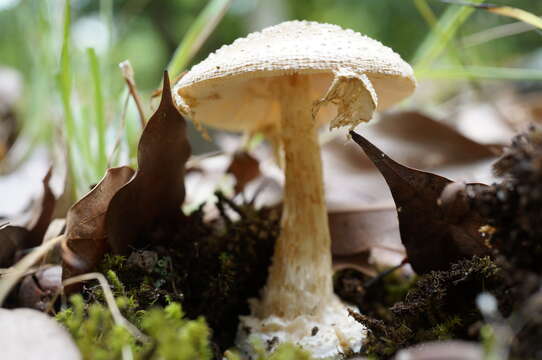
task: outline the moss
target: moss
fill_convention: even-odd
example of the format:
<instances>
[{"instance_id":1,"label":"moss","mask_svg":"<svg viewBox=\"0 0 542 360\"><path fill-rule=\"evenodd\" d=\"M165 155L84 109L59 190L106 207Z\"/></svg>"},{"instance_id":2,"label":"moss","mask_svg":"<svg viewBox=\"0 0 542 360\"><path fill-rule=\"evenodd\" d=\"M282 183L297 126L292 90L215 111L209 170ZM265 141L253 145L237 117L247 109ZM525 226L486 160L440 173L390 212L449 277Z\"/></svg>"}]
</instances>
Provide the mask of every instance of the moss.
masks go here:
<instances>
[{"instance_id":1,"label":"moss","mask_svg":"<svg viewBox=\"0 0 542 360\"><path fill-rule=\"evenodd\" d=\"M451 266L448 270L434 271L422 276L414 282L402 300L385 309L373 305L373 311L370 315L351 314L370 330L366 344L363 350L365 355L380 358L388 358L400 349L408 346L427 341L462 338L467 339L476 339L477 334L469 334L469 328L482 319L475 305L475 299L477 294L485 290L498 288L501 281L501 271L491 259L487 257L482 258L474 257L472 259L459 261ZM382 287L378 292L388 292L391 300L396 295L394 287ZM384 300L387 295L380 295Z\"/></svg>"},{"instance_id":2,"label":"moss","mask_svg":"<svg viewBox=\"0 0 542 360\"><path fill-rule=\"evenodd\" d=\"M153 308L138 314L138 321L141 329L149 336L150 341L144 344L137 342L125 328L115 324L108 309L100 303L86 304L80 295L73 295L71 299L71 307L57 314L56 319L69 330L85 359L92 360L99 360L120 359L124 347L129 346L134 355L134 359L156 359L173 360L212 359L212 353L209 341L210 331L202 317L196 320L186 320L179 303L172 303L164 308ZM129 304L125 299L117 298L117 302L120 306ZM134 310L123 307L123 313L129 313Z\"/></svg>"},{"instance_id":3,"label":"moss","mask_svg":"<svg viewBox=\"0 0 542 360\"><path fill-rule=\"evenodd\" d=\"M468 192L474 207L487 218L491 229L489 241L498 252L517 268L529 270L542 275L542 269L539 260L542 255L542 225L540 209L542 208L542 127L533 127L525 133L516 136L501 158L494 165L495 172L504 179L500 182L487 187L471 186Z\"/></svg>"},{"instance_id":4,"label":"moss","mask_svg":"<svg viewBox=\"0 0 542 360\"><path fill-rule=\"evenodd\" d=\"M75 295L70 298L71 306L56 315L56 319L67 328L72 335L85 360L111 360L122 359L122 353L126 346L131 349L134 359L139 360L147 359L152 360L210 360L214 356L210 339L210 330L202 316L195 320L188 320L180 304L173 302L163 308L159 307L154 307L147 310L136 312L133 303L122 297L117 297L116 301L124 315L135 324L148 336L148 341L144 343L138 342L125 328L115 324L107 307L100 303L86 304L81 295ZM256 347L257 360L311 360L310 355L305 351L291 344L282 344L271 355L267 355L263 348ZM228 360L236 360L241 358L234 352L228 351L225 355Z\"/></svg>"},{"instance_id":5,"label":"moss","mask_svg":"<svg viewBox=\"0 0 542 360\"><path fill-rule=\"evenodd\" d=\"M371 278L353 269L345 269L336 273L334 277L334 290L342 299L357 306L364 314L372 317L389 320L389 307L404 299L408 291L416 280L415 276L407 276L397 270L377 279ZM387 268L382 271L387 273Z\"/></svg>"},{"instance_id":6,"label":"moss","mask_svg":"<svg viewBox=\"0 0 542 360\"><path fill-rule=\"evenodd\" d=\"M136 314L153 306L167 306L171 301L181 303L187 317L193 319L203 316L212 330L212 340L217 359L226 348L232 347L236 333L239 315L249 313L247 298L256 297L265 283L275 240L278 235L280 214L278 209L255 209L251 204L237 205L217 192L220 217L212 223L204 223L201 209L173 223L157 224L152 231L141 235L140 241L134 244L132 253L125 256L107 254L97 270L107 276L115 295L130 303L131 313ZM100 288L85 287L82 293L87 302L104 302ZM134 322L138 320L134 314Z\"/></svg>"},{"instance_id":7,"label":"moss","mask_svg":"<svg viewBox=\"0 0 542 360\"><path fill-rule=\"evenodd\" d=\"M101 360L120 359L124 346L130 346L136 352L141 352L141 346L136 346L135 342L127 330L114 324L108 309L102 305L95 303L87 306L80 295L75 295L71 297L72 307L57 314L56 319L67 328L72 335L83 356L84 359Z\"/></svg>"},{"instance_id":8,"label":"moss","mask_svg":"<svg viewBox=\"0 0 542 360\"><path fill-rule=\"evenodd\" d=\"M503 180L488 187L470 186L467 190L472 206L487 218L488 222L487 230L488 240L494 251L494 255L505 274L501 292L505 296L499 296L499 310L506 318L513 313L515 318L522 318L526 320L525 324L515 337L510 350L511 359L538 359L542 351L542 344L539 340L542 335L542 320L532 314L542 313L542 305L538 305L531 309L529 315L524 313L530 298L539 291L542 280L542 268L540 261L542 254L542 173L542 126L532 126L528 131L514 138L494 167L496 173Z\"/></svg>"}]
</instances>

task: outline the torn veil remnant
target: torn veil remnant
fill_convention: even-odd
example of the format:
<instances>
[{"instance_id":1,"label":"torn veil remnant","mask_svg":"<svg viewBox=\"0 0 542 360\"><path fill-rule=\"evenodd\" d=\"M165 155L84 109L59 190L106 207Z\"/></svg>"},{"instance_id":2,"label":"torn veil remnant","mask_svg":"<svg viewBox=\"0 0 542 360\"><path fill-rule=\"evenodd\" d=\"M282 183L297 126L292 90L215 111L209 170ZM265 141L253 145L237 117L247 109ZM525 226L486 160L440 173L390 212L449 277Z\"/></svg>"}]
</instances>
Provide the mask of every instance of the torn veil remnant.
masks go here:
<instances>
[{"instance_id":1,"label":"torn veil remnant","mask_svg":"<svg viewBox=\"0 0 542 360\"><path fill-rule=\"evenodd\" d=\"M254 337L265 343L293 342L308 350L317 358L333 358L344 352L359 351L365 329L350 318L346 308L333 293L329 227L325 203L320 150L317 134L318 125L330 122L332 127L356 125L370 120L374 111L390 107L413 92L415 85L412 68L389 48L376 41L351 30L346 30L334 25L302 21L290 21L254 33L220 49L190 70L174 87L175 100L180 110L194 121L222 129L236 131L263 132L283 148L285 159L285 186L282 224L267 284L259 300L251 300L251 316L242 316L237 344L249 353L249 338ZM314 336L312 331L316 326L319 330Z\"/></svg>"}]
</instances>

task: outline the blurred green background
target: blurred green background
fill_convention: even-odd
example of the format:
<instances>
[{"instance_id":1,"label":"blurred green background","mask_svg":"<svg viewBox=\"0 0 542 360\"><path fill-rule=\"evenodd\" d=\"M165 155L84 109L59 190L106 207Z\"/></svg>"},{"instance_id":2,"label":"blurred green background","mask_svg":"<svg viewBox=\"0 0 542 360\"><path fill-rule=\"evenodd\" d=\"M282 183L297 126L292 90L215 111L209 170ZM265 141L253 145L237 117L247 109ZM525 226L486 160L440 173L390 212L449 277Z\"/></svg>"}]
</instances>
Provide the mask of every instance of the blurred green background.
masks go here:
<instances>
[{"instance_id":1,"label":"blurred green background","mask_svg":"<svg viewBox=\"0 0 542 360\"><path fill-rule=\"evenodd\" d=\"M109 165L134 162L136 144L141 130L135 109L131 101L123 123L126 88L118 66L121 61L129 59L135 71L135 79L143 98L147 117L151 114L150 93L159 86L162 74L189 29L207 4L207 0L71 0L71 22L66 23L65 0L0 0L0 67L16 68L22 79L22 96L16 103L18 135L27 139L26 156L38 144L50 144L63 139L70 149L72 170L82 190L102 176L106 163L95 161L97 153L109 154ZM226 14L190 63L196 63L217 48L251 32L290 19L304 19L337 24L375 38L394 49L414 65L421 83L437 78L471 81L513 80L526 82L542 80L542 37L540 32L513 19L436 0L233 0ZM524 0L494 0L494 4L514 6L538 15L542 14L542 1ZM213 147L195 135L190 138L197 154ZM119 133L123 133L121 148L112 160L110 156ZM87 48L93 48L97 54L94 64ZM66 52L62 63L61 56L63 45ZM95 125L104 120L105 128ZM428 104L436 99L427 98Z\"/></svg>"},{"instance_id":2,"label":"blurred green background","mask_svg":"<svg viewBox=\"0 0 542 360\"><path fill-rule=\"evenodd\" d=\"M129 58L136 71L136 79L141 89L149 89L155 86L171 56L191 24L206 4L206 0L112 0L113 33L109 34L103 11L103 0L72 0L74 37L81 48L92 44L103 50L111 40L111 66ZM406 60L411 59L430 29L413 0L235 0L228 12L194 60L199 61L216 48L250 32L288 19L304 19L337 24L350 28L377 39L397 50ZM33 56L45 46L59 51L59 43L51 43L44 41L62 20L63 0L0 0L0 64L18 68L26 77L30 74L33 66L40 65L40 61L33 62ZM542 37L533 30L523 33L470 47L468 59L479 64L502 65L541 46ZM459 30L457 42L473 34L500 25L515 22L515 20L477 10ZM536 14L542 13L542 2L530 0L492 1L491 3L519 7ZM449 5L438 1L427 1L437 18Z\"/></svg>"}]
</instances>

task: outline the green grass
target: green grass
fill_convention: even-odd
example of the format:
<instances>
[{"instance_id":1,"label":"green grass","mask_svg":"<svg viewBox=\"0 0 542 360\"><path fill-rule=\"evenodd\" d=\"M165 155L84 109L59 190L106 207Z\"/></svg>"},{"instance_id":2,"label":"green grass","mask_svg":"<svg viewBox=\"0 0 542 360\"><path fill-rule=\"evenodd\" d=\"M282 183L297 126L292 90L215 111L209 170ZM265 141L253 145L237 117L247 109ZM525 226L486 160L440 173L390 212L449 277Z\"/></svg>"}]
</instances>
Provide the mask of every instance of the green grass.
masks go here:
<instances>
[{"instance_id":1,"label":"green grass","mask_svg":"<svg viewBox=\"0 0 542 360\"><path fill-rule=\"evenodd\" d=\"M455 35L460 28L476 9L470 7L451 5L447 9L441 16L438 21L418 48L411 62L416 69L424 69L428 67L444 52L449 49L450 43L455 37ZM484 2L484 0L475 0L472 2L478 4Z\"/></svg>"},{"instance_id":2,"label":"green grass","mask_svg":"<svg viewBox=\"0 0 542 360\"><path fill-rule=\"evenodd\" d=\"M65 1L62 37L62 46L59 61L59 69L56 76L58 93L62 104L64 133L68 149L69 169L78 197L86 192L91 184L95 183L103 176L108 165L108 148L112 148L114 144L109 144L107 135L110 128L106 110L124 102L123 91L112 93L111 89L105 89L104 84L111 86L110 74L106 70L111 64L102 65L104 60L109 61L109 52L101 56L105 59L101 59L93 48L86 49L86 59L90 71L84 71L78 65L83 64L82 54L72 47L73 41L71 32L72 24L72 10L70 1ZM180 43L169 65L170 76L177 74L185 68L216 26L232 2L231 0L211 0L196 19ZM132 159L137 151L137 140L142 129L135 129L130 121L126 121L125 127L118 126L116 130L124 133L122 147ZM100 12L102 20L110 25L113 20L112 5L111 0L100 0ZM116 74L121 80L120 72Z\"/></svg>"},{"instance_id":3,"label":"green grass","mask_svg":"<svg viewBox=\"0 0 542 360\"><path fill-rule=\"evenodd\" d=\"M95 51L92 47L87 50L94 87L94 107L97 135L98 158L96 161L97 172L103 174L107 166L107 158L106 149L107 151L106 136L107 126L105 116L105 111L102 85L99 61Z\"/></svg>"},{"instance_id":4,"label":"green grass","mask_svg":"<svg viewBox=\"0 0 542 360\"><path fill-rule=\"evenodd\" d=\"M231 0L210 0L207 5L192 24L177 48L167 68L171 78L174 79L186 68L190 61L201 47L205 41L216 27L233 1Z\"/></svg>"},{"instance_id":5,"label":"green grass","mask_svg":"<svg viewBox=\"0 0 542 360\"><path fill-rule=\"evenodd\" d=\"M98 53L93 49L85 49L84 53L74 46L71 30L73 20L70 1L66 1L64 8L63 24L59 23L54 13L62 3L41 1L21 3L14 20L22 37L30 39L21 46L27 47L28 58L23 60L28 70L27 92L29 100L25 102L23 132L29 137L32 144L57 142L58 125L63 131L65 144L68 149L69 169L78 197L102 177L110 159L112 166L129 163L134 165L137 143L141 130L131 106L128 110L124 124L120 120L126 94L121 87L122 78L113 61L113 52L118 46L110 34L110 49L104 53ZM426 0L411 0L410 6L415 7L427 24L427 34L416 51L412 61L419 79L481 80L485 79L506 80L531 80L540 81L542 76L539 70L515 68L503 68L476 59L477 49L459 49L460 44L455 41L459 32L475 10L471 6L448 5L441 11L443 4L433 8L434 2ZM172 80L187 67L220 21L231 4L233 0L210 0L194 20L180 41L167 67ZM110 30L122 20L119 14L112 11L123 11L113 7L113 0L100 0L97 4L98 15ZM118 136L122 139L119 149L111 160L109 152ZM61 40L60 54L54 45L57 40ZM50 73L56 73L56 82L51 81ZM56 97L51 90L51 83L55 83ZM58 117L57 105L62 109ZM31 22L37 26L28 26Z\"/></svg>"},{"instance_id":6,"label":"green grass","mask_svg":"<svg viewBox=\"0 0 542 360\"><path fill-rule=\"evenodd\" d=\"M467 78L472 79L505 80L509 80L520 81L524 80L535 81L542 81L542 70L517 68L487 67L483 66L464 66L466 67L454 68L433 68L417 70L416 73L416 77L421 80L428 79L446 79L463 80Z\"/></svg>"}]
</instances>

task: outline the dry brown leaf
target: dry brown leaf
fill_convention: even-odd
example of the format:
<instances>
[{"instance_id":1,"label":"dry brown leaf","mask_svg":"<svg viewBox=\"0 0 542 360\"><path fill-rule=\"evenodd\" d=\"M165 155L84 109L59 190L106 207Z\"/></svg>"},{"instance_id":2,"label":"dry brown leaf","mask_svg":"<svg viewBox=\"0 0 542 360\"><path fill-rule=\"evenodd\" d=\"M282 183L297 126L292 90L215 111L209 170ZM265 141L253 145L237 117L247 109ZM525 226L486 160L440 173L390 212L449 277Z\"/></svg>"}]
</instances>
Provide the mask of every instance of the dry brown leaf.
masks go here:
<instances>
[{"instance_id":1,"label":"dry brown leaf","mask_svg":"<svg viewBox=\"0 0 542 360\"><path fill-rule=\"evenodd\" d=\"M439 203L444 190L453 182L443 177L430 173L409 168L397 163L363 137L352 131L350 133L353 139L377 167L384 177L390 189L397 207L401 240L405 247L410 264L417 273L425 273L432 270L438 270L448 268L451 263L457 260L475 255L486 255L489 251L479 231L480 227L487 222L468 205L468 200L452 188L443 204Z\"/></svg>"},{"instance_id":2,"label":"dry brown leaf","mask_svg":"<svg viewBox=\"0 0 542 360\"><path fill-rule=\"evenodd\" d=\"M360 153L358 146L353 142L346 142L345 137L337 137L323 146L324 174L333 245L334 256L341 256L342 266L346 266L345 259L354 259L359 251L369 251L371 255L363 268L374 262L386 266L398 265L403 259L404 253L397 251L402 248L393 198L383 177L365 154ZM435 171L460 181L491 181L493 177L490 164L495 157L491 147L477 143L465 137L452 128L422 114L415 112L385 113L375 124L358 128L364 135L374 137L385 152L389 154L405 165ZM352 268L362 265L352 263Z\"/></svg>"},{"instance_id":3,"label":"dry brown leaf","mask_svg":"<svg viewBox=\"0 0 542 360\"><path fill-rule=\"evenodd\" d=\"M40 200L34 202L29 219L24 226L6 226L0 229L0 267L10 267L16 260L16 256L17 252L40 245L51 221L55 205L55 198L50 188L49 183L53 169L50 167L42 181L43 193Z\"/></svg>"},{"instance_id":4,"label":"dry brown leaf","mask_svg":"<svg viewBox=\"0 0 542 360\"><path fill-rule=\"evenodd\" d=\"M226 173L232 174L236 178L236 183L234 188L235 194L241 193L244 189L247 184L260 176L261 174L259 166L259 161L255 158L249 153L245 151L239 151L234 153L231 162L226 171Z\"/></svg>"},{"instance_id":5,"label":"dry brown leaf","mask_svg":"<svg viewBox=\"0 0 542 360\"><path fill-rule=\"evenodd\" d=\"M144 129L138 147L138 169L134 177L116 193L111 201L107 214L107 225L108 241L114 253L125 253L130 245L134 245L140 235L158 222L171 220L182 216L181 207L185 197L184 177L185 173L185 164L191 154L190 145L186 136L186 122L174 105L168 76L165 72L163 86L162 97L159 107L150 119Z\"/></svg>"},{"instance_id":6,"label":"dry brown leaf","mask_svg":"<svg viewBox=\"0 0 542 360\"><path fill-rule=\"evenodd\" d=\"M440 173L457 181L480 182L491 182L494 178L491 172L490 164L496 157L491 147L479 144L463 136L452 128L442 124L425 115L415 112L385 113L378 122L372 125L357 128L363 135L377 140L380 148L388 155L406 166ZM329 209L349 207L379 207L393 205L393 200L384 180L375 167L366 156L360 156L357 146L352 142L346 142L346 136L339 136L323 146L324 178Z\"/></svg>"},{"instance_id":7,"label":"dry brown leaf","mask_svg":"<svg viewBox=\"0 0 542 360\"><path fill-rule=\"evenodd\" d=\"M0 267L5 268L10 266L13 264L17 251L28 248L29 247L27 241L28 230L24 228L16 226L5 226L0 229Z\"/></svg>"},{"instance_id":8,"label":"dry brown leaf","mask_svg":"<svg viewBox=\"0 0 542 360\"><path fill-rule=\"evenodd\" d=\"M18 306L32 308L41 311L46 311L50 309L51 303L61 291L62 285L62 267L59 265L47 265L40 268L33 274L25 276L21 282L18 293Z\"/></svg>"},{"instance_id":9,"label":"dry brown leaf","mask_svg":"<svg viewBox=\"0 0 542 360\"><path fill-rule=\"evenodd\" d=\"M364 251L368 251L375 246L387 246L400 252L403 250L402 245L394 241L399 235L397 217L395 208L394 206L380 208L368 209L335 210L329 213L329 222L332 239L369 239L365 242L351 241L335 241L332 245L332 253L338 255L350 255Z\"/></svg>"},{"instance_id":10,"label":"dry brown leaf","mask_svg":"<svg viewBox=\"0 0 542 360\"><path fill-rule=\"evenodd\" d=\"M66 224L66 240L62 245L62 255L66 271L64 277L69 277L92 270L101 260L107 249L107 237L105 216L111 200L118 190L130 180L134 174L134 169L125 166L108 169L102 180L88 193L70 208L67 215Z\"/></svg>"},{"instance_id":11,"label":"dry brown leaf","mask_svg":"<svg viewBox=\"0 0 542 360\"><path fill-rule=\"evenodd\" d=\"M372 276L376 275L375 258L380 266L394 266L401 262L406 256L405 249L400 240L399 229L396 211L394 206L378 208L366 208L343 210L334 209L328 213L329 223L332 241L332 249L334 269L339 270L346 268L353 268L367 275Z\"/></svg>"},{"instance_id":12,"label":"dry brown leaf","mask_svg":"<svg viewBox=\"0 0 542 360\"><path fill-rule=\"evenodd\" d=\"M18 309L12 310L0 309L0 346L2 359L46 359L69 360L78 360L82 358L80 353L76 345L67 331L53 319L46 315L38 311L29 309Z\"/></svg>"},{"instance_id":13,"label":"dry brown leaf","mask_svg":"<svg viewBox=\"0 0 542 360\"><path fill-rule=\"evenodd\" d=\"M26 227L29 229L28 240L30 246L33 247L40 245L52 219L56 201L55 197L49 185L52 174L52 167L50 167L42 182L43 186L43 194L38 206L34 207L33 212L32 210L33 215Z\"/></svg>"}]
</instances>

